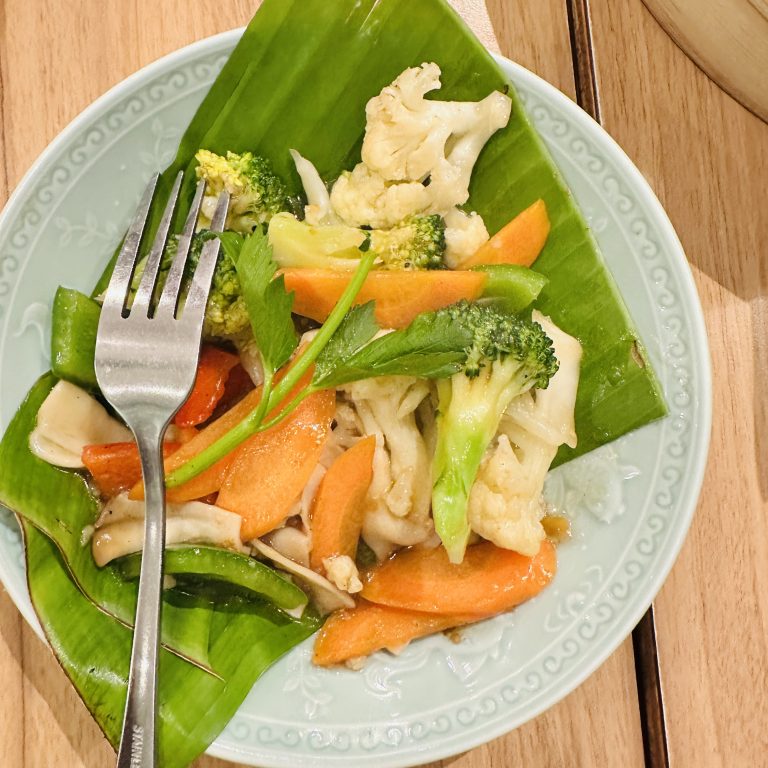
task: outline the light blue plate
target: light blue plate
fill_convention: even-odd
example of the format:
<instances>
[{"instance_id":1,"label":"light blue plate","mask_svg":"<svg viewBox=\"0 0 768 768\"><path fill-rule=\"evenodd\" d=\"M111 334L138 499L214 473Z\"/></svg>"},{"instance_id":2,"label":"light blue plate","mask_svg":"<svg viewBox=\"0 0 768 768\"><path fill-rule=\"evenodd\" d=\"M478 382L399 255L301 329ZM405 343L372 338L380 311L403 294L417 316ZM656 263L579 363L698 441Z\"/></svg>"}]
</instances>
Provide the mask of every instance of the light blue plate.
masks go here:
<instances>
[{"instance_id":1,"label":"light blue plate","mask_svg":"<svg viewBox=\"0 0 768 768\"><path fill-rule=\"evenodd\" d=\"M711 392L708 350L700 305L682 248L666 215L642 176L608 135L558 90L512 62L498 59L522 95L529 112L586 215L637 324L670 405L670 416L553 472L546 487L550 501L573 516L574 540L560 547L560 568L553 587L514 612L466 630L460 645L440 636L415 642L398 657L378 653L361 672L317 670L310 665L311 640L292 652L266 673L209 752L250 766L409 766L455 754L507 732L559 701L598 667L631 631L660 587L680 549L694 511L704 470L710 430ZM0 219L0 426L4 429L30 386L48 366L49 309L59 283L89 291L114 248L149 174L170 162L182 131L242 32L236 30L196 43L139 71L89 107L47 148L16 190ZM0 525L0 578L30 624L39 631L26 588L19 532L9 514Z\"/></svg>"}]
</instances>

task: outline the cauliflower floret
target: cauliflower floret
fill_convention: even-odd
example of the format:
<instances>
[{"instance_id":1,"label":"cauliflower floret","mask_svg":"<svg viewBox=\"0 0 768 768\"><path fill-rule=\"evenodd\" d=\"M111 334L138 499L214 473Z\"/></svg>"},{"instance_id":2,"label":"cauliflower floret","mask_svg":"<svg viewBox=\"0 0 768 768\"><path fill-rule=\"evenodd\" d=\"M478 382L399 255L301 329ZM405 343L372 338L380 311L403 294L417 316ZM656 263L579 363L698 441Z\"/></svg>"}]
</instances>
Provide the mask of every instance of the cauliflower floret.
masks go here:
<instances>
[{"instance_id":1,"label":"cauliflower floret","mask_svg":"<svg viewBox=\"0 0 768 768\"><path fill-rule=\"evenodd\" d=\"M323 566L325 570L327 578L340 590L353 594L361 591L363 586L360 580L358 570L353 560L348 555L336 555L329 558L323 559Z\"/></svg>"},{"instance_id":2,"label":"cauliflower floret","mask_svg":"<svg viewBox=\"0 0 768 768\"><path fill-rule=\"evenodd\" d=\"M472 171L483 148L494 132L507 125L511 112L511 102L507 96L498 92L494 92L476 104L477 112L477 119L473 128L462 135L451 137L451 147L447 156L439 161L431 171L429 187L432 203L428 213L446 213L451 207L464 204L469 196L469 187Z\"/></svg>"},{"instance_id":3,"label":"cauliflower floret","mask_svg":"<svg viewBox=\"0 0 768 768\"><path fill-rule=\"evenodd\" d=\"M507 436L500 434L495 448L484 460L472 489L469 502L469 519L472 530L501 547L513 550L527 556L535 555L544 536L544 531L539 520L543 511L540 499L541 487L536 494L529 495L523 492L529 470L526 460L531 454L518 458ZM548 455L547 469L556 451L538 440L539 446L529 446L535 455L532 460L537 464ZM542 487L544 475L540 475Z\"/></svg>"},{"instance_id":4,"label":"cauliflower floret","mask_svg":"<svg viewBox=\"0 0 768 768\"><path fill-rule=\"evenodd\" d=\"M445 216L445 234L446 248L444 260L449 269L459 269L462 262L471 257L490 237L481 216L475 212L468 214L457 208L453 208Z\"/></svg>"},{"instance_id":5,"label":"cauliflower floret","mask_svg":"<svg viewBox=\"0 0 768 768\"><path fill-rule=\"evenodd\" d=\"M456 160L463 164L469 159L469 145L474 149L479 144L474 158L493 132L507 124L511 107L510 99L497 91L479 102L452 102L424 99L426 93L440 88L440 69L436 63L424 63L420 67L408 68L378 95L370 100L366 107L366 131L361 152L363 163L389 181L423 181L447 159L451 159L462 138L471 136L473 140L456 155ZM445 150L450 139L456 142L449 153Z\"/></svg>"},{"instance_id":6,"label":"cauliflower floret","mask_svg":"<svg viewBox=\"0 0 768 768\"><path fill-rule=\"evenodd\" d=\"M379 174L367 167L364 163L360 163L350 172L343 172L333 186L330 198L334 211L345 224L355 227L368 226L379 229L392 228L408 216L425 210L432 204L429 189L419 182L392 183L387 181Z\"/></svg>"},{"instance_id":7,"label":"cauliflower floret","mask_svg":"<svg viewBox=\"0 0 768 768\"><path fill-rule=\"evenodd\" d=\"M342 388L348 400L353 404L365 434L376 435L373 478L367 495L362 537L381 560L398 546L408 546L423 542L429 537L433 529L430 513L431 485L429 456L424 440L416 424L415 411L429 393L429 384L425 381L410 377L380 377L346 385Z\"/></svg>"},{"instance_id":8,"label":"cauliflower floret","mask_svg":"<svg viewBox=\"0 0 768 768\"><path fill-rule=\"evenodd\" d=\"M440 159L445 156L445 145L451 135L458 130L465 131L472 125L475 109L474 102L452 103L424 99L427 93L440 88L440 68L434 63L425 63L420 66L407 69L366 104L366 131L361 152L363 162L389 180L423 181Z\"/></svg>"},{"instance_id":9,"label":"cauliflower floret","mask_svg":"<svg viewBox=\"0 0 768 768\"><path fill-rule=\"evenodd\" d=\"M470 495L468 515L472 530L498 545L531 557L537 552L544 533L540 521L543 511L541 495L546 475L561 443L575 446L574 406L578 386L581 344L555 326L549 318L534 311L533 319L540 323L552 341L560 366L546 389L527 392L513 400L501 420L496 444L485 457Z\"/></svg>"},{"instance_id":10,"label":"cauliflower floret","mask_svg":"<svg viewBox=\"0 0 768 768\"><path fill-rule=\"evenodd\" d=\"M511 100L497 90L478 102L454 102L425 99L426 94L440 87L440 69L435 63L427 63L406 70L366 105L366 130L361 153L363 161L350 172L343 173L333 186L330 197L333 210L347 225L391 228L408 216L421 213L444 215L468 199L471 174L480 152L493 133L507 125L511 112ZM470 232L477 238L482 220L475 213Z\"/></svg>"}]
</instances>

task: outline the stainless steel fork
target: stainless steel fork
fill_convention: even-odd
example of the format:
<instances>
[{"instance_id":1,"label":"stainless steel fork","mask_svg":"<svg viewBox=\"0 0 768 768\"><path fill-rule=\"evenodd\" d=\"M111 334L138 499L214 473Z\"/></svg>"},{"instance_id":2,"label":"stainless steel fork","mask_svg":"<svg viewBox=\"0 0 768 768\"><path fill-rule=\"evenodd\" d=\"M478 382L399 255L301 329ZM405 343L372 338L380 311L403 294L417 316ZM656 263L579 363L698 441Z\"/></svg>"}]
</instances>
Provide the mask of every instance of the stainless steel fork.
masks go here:
<instances>
[{"instance_id":1,"label":"stainless steel fork","mask_svg":"<svg viewBox=\"0 0 768 768\"><path fill-rule=\"evenodd\" d=\"M154 768L156 755L155 732L158 658L165 534L165 494L161 442L170 421L189 395L195 380L205 308L220 244L216 238L205 243L184 302L179 301L185 266L204 193L204 182L199 183L176 253L156 303L158 273L182 179L181 172L177 177L150 250L137 291L129 307L128 296L147 219L158 178L155 174L145 191L125 239L104 298L97 334L95 361L96 377L102 392L135 435L140 452L146 499L145 535L123 729L117 760L118 768ZM211 226L214 231L223 229L229 198L224 192L219 199Z\"/></svg>"}]
</instances>

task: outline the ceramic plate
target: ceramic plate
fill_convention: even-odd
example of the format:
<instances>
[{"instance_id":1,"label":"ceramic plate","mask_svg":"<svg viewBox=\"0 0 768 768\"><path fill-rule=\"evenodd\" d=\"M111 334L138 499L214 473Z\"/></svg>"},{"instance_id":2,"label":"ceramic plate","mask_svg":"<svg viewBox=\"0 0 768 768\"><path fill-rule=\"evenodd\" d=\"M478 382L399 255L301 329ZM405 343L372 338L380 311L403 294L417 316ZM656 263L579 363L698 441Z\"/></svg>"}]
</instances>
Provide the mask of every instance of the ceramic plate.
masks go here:
<instances>
[{"instance_id":1,"label":"ceramic plate","mask_svg":"<svg viewBox=\"0 0 768 768\"><path fill-rule=\"evenodd\" d=\"M310 665L311 640L287 655L261 679L209 752L217 756L261 767L366 765L370 768L409 766L461 752L513 729L559 701L597 668L631 631L662 584L679 551L695 509L707 453L711 403L709 359L700 305L682 248L662 208L638 170L601 128L559 91L516 64L499 58L586 216L639 329L670 406L670 416L550 473L546 488L548 501L572 515L574 538L559 549L560 568L552 588L513 612L464 631L459 645L440 635L415 642L397 657L379 652L361 672L319 670ZM242 32L237 30L195 43L151 65L125 80L86 110L49 146L15 191L0 220L0 427L5 428L31 384L47 368L50 303L59 283L89 291L114 248L150 174L170 162L180 135ZM14 519L6 513L0 526L0 578L30 624L39 631L26 588L20 537Z\"/></svg>"}]
</instances>

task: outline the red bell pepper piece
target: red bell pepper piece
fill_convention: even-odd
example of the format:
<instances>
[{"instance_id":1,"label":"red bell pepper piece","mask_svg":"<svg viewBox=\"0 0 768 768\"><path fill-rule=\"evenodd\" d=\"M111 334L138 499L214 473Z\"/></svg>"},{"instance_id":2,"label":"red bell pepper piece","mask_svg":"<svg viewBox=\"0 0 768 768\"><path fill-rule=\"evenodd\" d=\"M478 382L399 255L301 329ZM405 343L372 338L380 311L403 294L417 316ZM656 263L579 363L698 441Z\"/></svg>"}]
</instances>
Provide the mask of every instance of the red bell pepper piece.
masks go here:
<instances>
[{"instance_id":1,"label":"red bell pepper piece","mask_svg":"<svg viewBox=\"0 0 768 768\"><path fill-rule=\"evenodd\" d=\"M173 419L175 424L182 427L195 426L205 422L211 417L219 401L224 394L227 380L232 369L238 364L239 360L237 356L212 346L205 346L201 351L197 374L193 389L188 399Z\"/></svg>"}]
</instances>

